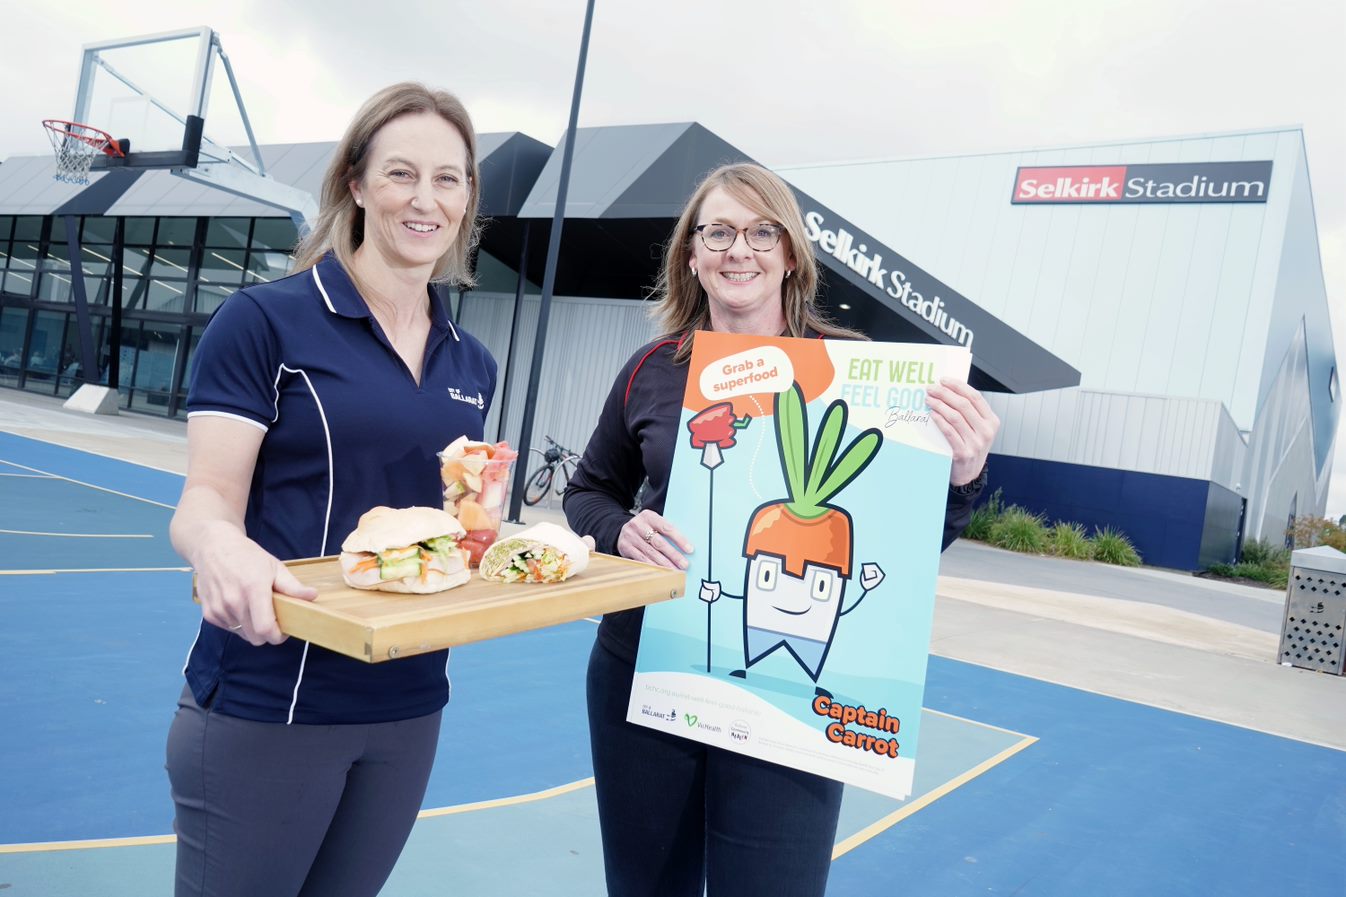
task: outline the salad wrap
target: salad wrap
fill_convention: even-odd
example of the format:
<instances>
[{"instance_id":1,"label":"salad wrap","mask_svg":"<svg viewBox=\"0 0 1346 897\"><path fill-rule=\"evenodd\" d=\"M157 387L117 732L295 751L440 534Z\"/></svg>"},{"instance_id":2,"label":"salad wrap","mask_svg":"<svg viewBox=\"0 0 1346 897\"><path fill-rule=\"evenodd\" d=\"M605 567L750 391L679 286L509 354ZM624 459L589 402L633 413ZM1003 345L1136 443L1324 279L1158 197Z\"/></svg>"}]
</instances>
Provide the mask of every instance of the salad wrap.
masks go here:
<instances>
[{"instance_id":1,"label":"salad wrap","mask_svg":"<svg viewBox=\"0 0 1346 897\"><path fill-rule=\"evenodd\" d=\"M589 549L577 535L558 525L544 522L528 528L511 537L500 539L487 549L481 561L479 571L483 579L496 582L558 583L582 571L588 566Z\"/></svg>"}]
</instances>

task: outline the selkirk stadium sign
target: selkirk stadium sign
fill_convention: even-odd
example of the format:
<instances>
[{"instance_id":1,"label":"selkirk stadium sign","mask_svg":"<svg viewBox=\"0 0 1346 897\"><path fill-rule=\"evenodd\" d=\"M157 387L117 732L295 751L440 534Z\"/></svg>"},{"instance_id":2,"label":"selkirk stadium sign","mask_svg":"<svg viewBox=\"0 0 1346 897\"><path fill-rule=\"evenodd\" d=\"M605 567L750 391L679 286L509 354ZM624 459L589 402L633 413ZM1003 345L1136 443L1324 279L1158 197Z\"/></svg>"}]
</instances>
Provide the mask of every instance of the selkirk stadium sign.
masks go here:
<instances>
[{"instance_id":1,"label":"selkirk stadium sign","mask_svg":"<svg viewBox=\"0 0 1346 897\"><path fill-rule=\"evenodd\" d=\"M1025 167L1018 167L1012 199L1013 204L1152 203L1266 203L1272 168L1272 161Z\"/></svg>"}]
</instances>

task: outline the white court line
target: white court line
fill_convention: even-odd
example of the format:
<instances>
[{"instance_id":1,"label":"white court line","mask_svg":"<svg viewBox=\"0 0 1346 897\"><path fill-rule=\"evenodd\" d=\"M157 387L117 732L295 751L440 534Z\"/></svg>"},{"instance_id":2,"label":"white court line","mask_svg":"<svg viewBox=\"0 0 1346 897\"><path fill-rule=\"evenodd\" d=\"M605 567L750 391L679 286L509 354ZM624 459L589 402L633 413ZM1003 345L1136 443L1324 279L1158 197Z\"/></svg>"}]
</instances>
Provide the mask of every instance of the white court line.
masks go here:
<instances>
[{"instance_id":1,"label":"white court line","mask_svg":"<svg viewBox=\"0 0 1346 897\"><path fill-rule=\"evenodd\" d=\"M52 476L43 474L28 474L6 473L0 472L0 477L19 478L50 479L56 479Z\"/></svg>"},{"instance_id":2,"label":"white court line","mask_svg":"<svg viewBox=\"0 0 1346 897\"><path fill-rule=\"evenodd\" d=\"M0 534L71 538L96 538L119 539L150 539L155 537L151 534L114 534L59 533L51 532L25 531L18 530L0 529Z\"/></svg>"},{"instance_id":3,"label":"white court line","mask_svg":"<svg viewBox=\"0 0 1346 897\"><path fill-rule=\"evenodd\" d=\"M4 463L53 478L58 479L97 490L147 503L175 511L176 506L159 502L153 500L89 483L46 471L9 461L5 461Z\"/></svg>"}]
</instances>

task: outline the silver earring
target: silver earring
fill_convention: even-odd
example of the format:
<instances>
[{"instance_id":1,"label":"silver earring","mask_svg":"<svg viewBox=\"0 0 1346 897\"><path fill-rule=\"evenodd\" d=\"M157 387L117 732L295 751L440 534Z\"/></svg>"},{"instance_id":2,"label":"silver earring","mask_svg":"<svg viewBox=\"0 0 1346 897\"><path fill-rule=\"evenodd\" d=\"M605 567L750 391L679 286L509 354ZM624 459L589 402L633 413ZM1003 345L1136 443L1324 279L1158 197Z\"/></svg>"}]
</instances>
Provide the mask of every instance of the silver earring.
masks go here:
<instances>
[{"instance_id":1,"label":"silver earring","mask_svg":"<svg viewBox=\"0 0 1346 897\"><path fill-rule=\"evenodd\" d=\"M787 270L785 274L785 279L789 280L789 278L793 272L792 270Z\"/></svg>"}]
</instances>

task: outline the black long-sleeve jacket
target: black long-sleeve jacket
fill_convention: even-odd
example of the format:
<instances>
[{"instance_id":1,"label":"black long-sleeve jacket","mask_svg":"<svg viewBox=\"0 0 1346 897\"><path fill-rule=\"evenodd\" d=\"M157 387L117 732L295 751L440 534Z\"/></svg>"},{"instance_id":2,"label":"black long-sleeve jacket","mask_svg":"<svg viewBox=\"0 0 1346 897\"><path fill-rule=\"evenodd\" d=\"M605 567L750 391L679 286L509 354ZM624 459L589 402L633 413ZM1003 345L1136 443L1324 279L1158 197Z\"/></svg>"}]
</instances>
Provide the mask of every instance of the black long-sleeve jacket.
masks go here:
<instances>
[{"instance_id":1,"label":"black long-sleeve jacket","mask_svg":"<svg viewBox=\"0 0 1346 897\"><path fill-rule=\"evenodd\" d=\"M679 341L662 338L639 348L622 368L605 403L598 422L563 500L569 526L578 534L593 536L598 551L615 554L620 529L632 516L630 512L642 482L649 480L641 505L661 514L664 507L689 366L672 361ZM635 662L643 613L642 608L604 615L598 636L604 646L629 662ZM979 489L963 495L949 490L941 549L947 548L967 526Z\"/></svg>"}]
</instances>

